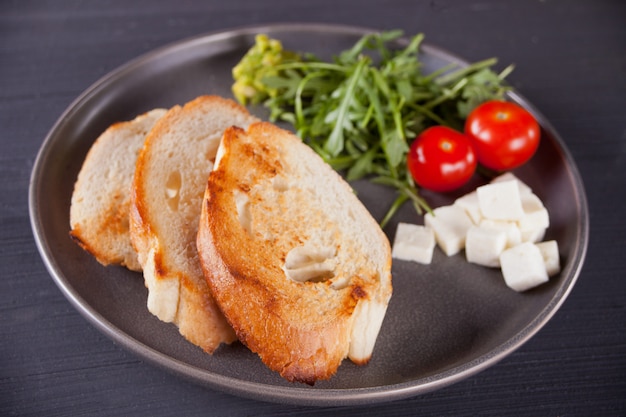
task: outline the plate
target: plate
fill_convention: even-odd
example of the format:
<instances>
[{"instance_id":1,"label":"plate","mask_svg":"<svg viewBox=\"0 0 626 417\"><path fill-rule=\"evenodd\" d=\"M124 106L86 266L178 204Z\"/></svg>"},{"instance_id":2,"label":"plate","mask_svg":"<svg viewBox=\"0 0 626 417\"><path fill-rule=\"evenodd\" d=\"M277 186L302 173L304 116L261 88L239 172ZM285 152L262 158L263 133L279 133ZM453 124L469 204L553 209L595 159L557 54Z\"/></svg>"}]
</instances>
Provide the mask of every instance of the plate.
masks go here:
<instances>
[{"instance_id":1,"label":"plate","mask_svg":"<svg viewBox=\"0 0 626 417\"><path fill-rule=\"evenodd\" d=\"M210 388L258 400L307 405L347 405L389 401L425 393L459 381L497 363L539 331L556 312L574 285L585 257L588 238L588 210L582 182L574 162L558 134L541 113L515 91L509 97L531 111L542 125L542 143L533 160L514 173L531 186L544 202L551 215L551 225L545 238L559 241L562 272L548 283L522 294L507 289L499 271L468 264L462 254L448 258L438 249L430 266L398 261L393 262L394 293L370 363L360 368L346 359L332 379L319 382L313 387L289 383L267 369L257 357L240 344L222 347L212 356L185 341L173 325L160 322L146 308L147 293L142 276L119 267L103 267L69 239L69 205L74 182L89 147L104 129L114 122L128 120L151 109L182 104L202 94L216 94L230 97L231 69L253 43L256 33L264 33L282 40L286 49L312 52L325 59L352 45L368 29L314 24L289 24L247 28L208 34L174 43L139 57L105 76L77 98L56 122L40 148L31 177L29 203L32 228L42 258L56 284L78 311L107 336L142 358ZM394 192L363 180L354 184L360 198L378 220L393 200ZM431 45L424 45L421 52L426 73L452 62L465 65L462 59ZM420 219L407 205L384 230L392 240L398 220L421 224ZM434 207L450 203L455 195L424 194ZM268 115L260 108L253 109L261 118Z\"/></svg>"}]
</instances>

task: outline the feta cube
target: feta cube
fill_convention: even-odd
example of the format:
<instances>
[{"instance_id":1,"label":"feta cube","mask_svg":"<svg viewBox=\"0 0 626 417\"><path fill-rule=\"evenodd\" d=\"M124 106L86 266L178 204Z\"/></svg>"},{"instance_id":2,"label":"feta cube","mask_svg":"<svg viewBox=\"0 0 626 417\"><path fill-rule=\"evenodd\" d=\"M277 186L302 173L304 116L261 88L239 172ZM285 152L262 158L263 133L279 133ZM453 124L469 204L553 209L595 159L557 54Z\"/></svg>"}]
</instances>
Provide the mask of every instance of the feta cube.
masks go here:
<instances>
[{"instance_id":1,"label":"feta cube","mask_svg":"<svg viewBox=\"0 0 626 417\"><path fill-rule=\"evenodd\" d=\"M523 209L518 185L516 181L512 180L492 183L481 186L477 188L477 192L479 205L482 215L486 218L494 220L517 220L523 217L524 213Z\"/></svg>"},{"instance_id":2,"label":"feta cube","mask_svg":"<svg viewBox=\"0 0 626 417\"><path fill-rule=\"evenodd\" d=\"M526 242L509 249L504 250L500 256L500 264L506 285L516 291L521 292L547 282L549 279L544 259L539 248L534 243Z\"/></svg>"},{"instance_id":3,"label":"feta cube","mask_svg":"<svg viewBox=\"0 0 626 417\"><path fill-rule=\"evenodd\" d=\"M545 228L537 228L533 229L521 230L520 228L522 242L537 243L543 240L545 236L546 230Z\"/></svg>"},{"instance_id":4,"label":"feta cube","mask_svg":"<svg viewBox=\"0 0 626 417\"><path fill-rule=\"evenodd\" d=\"M544 210L527 214L517 222L522 235L522 241L527 242L539 242L544 236L549 223L547 211Z\"/></svg>"},{"instance_id":5,"label":"feta cube","mask_svg":"<svg viewBox=\"0 0 626 417\"><path fill-rule=\"evenodd\" d=\"M545 208L543 203L539 197L535 194L531 192L519 195L522 203L522 209L526 212L530 212L540 210Z\"/></svg>"},{"instance_id":6,"label":"feta cube","mask_svg":"<svg viewBox=\"0 0 626 417\"><path fill-rule=\"evenodd\" d=\"M459 206L453 205L439 207L433 210L434 215L428 212L424 217L424 223L434 231L435 238L438 245L447 256L451 256L456 254L464 248L467 231L473 224L466 212Z\"/></svg>"},{"instance_id":7,"label":"feta cube","mask_svg":"<svg viewBox=\"0 0 626 417\"><path fill-rule=\"evenodd\" d=\"M474 224L478 225L483 218L480 209L478 201L478 196L476 191L473 191L455 200L454 205L457 205L463 208L466 212L468 216Z\"/></svg>"},{"instance_id":8,"label":"feta cube","mask_svg":"<svg viewBox=\"0 0 626 417\"><path fill-rule=\"evenodd\" d=\"M500 263L499 259L500 255L506 247L507 239L506 233L501 230L485 228L477 226L473 226L468 230L466 238L465 250L466 258L468 262L490 267L499 267Z\"/></svg>"},{"instance_id":9,"label":"feta cube","mask_svg":"<svg viewBox=\"0 0 626 417\"><path fill-rule=\"evenodd\" d=\"M547 272L549 277L551 277L559 273L561 269L560 264L560 257L558 247L558 243L554 240L549 240L551 241L546 241L535 244L539 249L543 257Z\"/></svg>"},{"instance_id":10,"label":"feta cube","mask_svg":"<svg viewBox=\"0 0 626 417\"><path fill-rule=\"evenodd\" d=\"M434 233L432 229L428 227L400 222L397 227L392 250L392 258L408 261L412 261L424 264L430 264L432 259L435 243Z\"/></svg>"},{"instance_id":11,"label":"feta cube","mask_svg":"<svg viewBox=\"0 0 626 417\"><path fill-rule=\"evenodd\" d=\"M510 221L483 219L479 225L481 228L497 230L502 231L506 234L507 240L506 247L509 248L517 245L523 242L522 241L521 232L516 222Z\"/></svg>"},{"instance_id":12,"label":"feta cube","mask_svg":"<svg viewBox=\"0 0 626 417\"><path fill-rule=\"evenodd\" d=\"M521 195L527 194L528 193L532 193L532 189L528 185L523 182L515 175L511 172L507 172L500 175L492 180L491 183L503 182L512 180L516 181Z\"/></svg>"},{"instance_id":13,"label":"feta cube","mask_svg":"<svg viewBox=\"0 0 626 417\"><path fill-rule=\"evenodd\" d=\"M538 242L544 237L546 229L549 227L549 215L541 200L535 195L533 193L522 196L522 205L524 212L524 216L517 222L521 233L523 242Z\"/></svg>"}]
</instances>

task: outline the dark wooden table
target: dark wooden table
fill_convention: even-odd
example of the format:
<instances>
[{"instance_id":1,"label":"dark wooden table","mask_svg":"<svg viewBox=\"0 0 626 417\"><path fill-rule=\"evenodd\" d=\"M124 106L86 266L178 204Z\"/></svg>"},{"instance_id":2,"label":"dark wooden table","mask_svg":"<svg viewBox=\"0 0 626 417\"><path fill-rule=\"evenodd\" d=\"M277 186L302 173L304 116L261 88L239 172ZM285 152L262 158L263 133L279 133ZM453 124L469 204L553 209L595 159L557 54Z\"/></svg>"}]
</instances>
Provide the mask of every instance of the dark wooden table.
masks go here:
<instances>
[{"instance_id":1,"label":"dark wooden table","mask_svg":"<svg viewBox=\"0 0 626 417\"><path fill-rule=\"evenodd\" d=\"M626 250L626 223L624 211L626 188L626 1L445 1L385 0L299 2L286 0L174 1L4 1L0 6L0 415L74 416L315 415L361 415L626 416ZM518 65L510 81L555 125L575 159L586 187L592 228L586 261L575 287L557 314L535 337L498 364L470 378L435 392L387 404L344 408L309 408L252 401L203 388L146 363L93 328L67 301L51 279L37 251L29 223L27 190L35 156L46 134L66 107L93 82L123 63L157 47L198 34L254 24L298 21L349 24L381 29L402 28L408 33L425 32L428 41L472 60L495 56Z\"/></svg>"}]
</instances>

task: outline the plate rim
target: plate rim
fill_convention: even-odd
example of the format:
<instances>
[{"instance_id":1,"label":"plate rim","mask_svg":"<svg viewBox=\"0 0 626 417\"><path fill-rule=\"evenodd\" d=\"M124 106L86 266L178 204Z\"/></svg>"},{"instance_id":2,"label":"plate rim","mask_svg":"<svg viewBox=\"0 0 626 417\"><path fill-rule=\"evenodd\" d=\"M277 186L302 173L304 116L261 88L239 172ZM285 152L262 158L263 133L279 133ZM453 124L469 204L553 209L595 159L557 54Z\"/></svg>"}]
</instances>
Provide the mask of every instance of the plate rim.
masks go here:
<instances>
[{"instance_id":1,"label":"plate rim","mask_svg":"<svg viewBox=\"0 0 626 417\"><path fill-rule=\"evenodd\" d=\"M63 294L87 321L116 343L140 357L159 367L177 375L227 393L257 400L298 405L339 406L386 402L424 394L460 381L478 373L495 364L520 347L539 331L559 309L571 291L580 274L587 251L589 232L589 210L583 182L573 157L559 134L546 117L516 90L510 92L508 97L526 107L537 118L543 128L550 131L566 163L567 171L577 199L578 227L568 271L562 271L569 277L559 287L546 306L519 332L485 354L465 363L425 377L394 384L360 388L333 388L313 389L296 386L281 386L243 380L202 369L158 351L127 334L106 319L83 299L79 293L66 281L50 248L44 240L42 220L39 215L40 204L38 194L42 181L41 173L45 160L49 157L55 134L79 107L109 83L149 61L184 48L192 48L199 43L209 43L232 38L266 32L302 32L331 31L335 33L359 35L380 31L380 29L340 24L318 23L271 23L259 25L244 26L207 32L168 43L148 51L111 70L94 82L71 102L49 130L37 153L30 177L28 194L30 222L36 245L47 270ZM463 65L468 65L468 60L425 41L420 48L424 51Z\"/></svg>"}]
</instances>

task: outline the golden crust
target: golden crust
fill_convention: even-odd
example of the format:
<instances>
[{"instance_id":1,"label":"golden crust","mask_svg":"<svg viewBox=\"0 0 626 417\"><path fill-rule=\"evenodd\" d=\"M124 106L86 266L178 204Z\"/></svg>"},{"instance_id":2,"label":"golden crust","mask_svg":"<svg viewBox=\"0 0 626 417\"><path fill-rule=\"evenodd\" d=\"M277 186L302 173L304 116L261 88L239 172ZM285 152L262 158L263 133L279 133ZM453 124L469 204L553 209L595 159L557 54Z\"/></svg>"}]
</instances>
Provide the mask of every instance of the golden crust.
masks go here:
<instances>
[{"instance_id":1,"label":"golden crust","mask_svg":"<svg viewBox=\"0 0 626 417\"><path fill-rule=\"evenodd\" d=\"M250 122L254 119L245 109L234 102L217 96L201 96L181 106L175 106L156 124L148 136L137 161L133 185L130 217L132 241L144 270L150 295L163 296L170 301L167 307L162 307L162 299L150 310L162 320L174 322L186 339L209 353L213 353L221 343L232 343L236 337L211 295L197 258L195 242L197 222L195 211L199 217L200 203L195 209L194 200L201 202L206 177L203 177L197 190L190 185L212 164L213 151L209 142L217 144L225 126L221 127L224 123ZM168 211L162 179L167 177L162 171L177 170L184 179L180 191L181 205L185 205L185 221ZM191 150L198 166L198 172L188 159L182 160L178 151L186 146L186 155ZM191 241L171 236L190 234ZM209 126L211 131L196 127L201 124ZM172 225L181 224L181 229L171 230ZM172 297L178 298L177 304L171 304ZM168 149L169 157L163 155L164 149ZM177 242L172 248L168 243ZM167 142L172 140L181 142L177 143ZM145 265L151 265L147 272ZM169 165L178 163L176 168ZM173 290L167 283L172 282Z\"/></svg>"},{"instance_id":2,"label":"golden crust","mask_svg":"<svg viewBox=\"0 0 626 417\"><path fill-rule=\"evenodd\" d=\"M246 132L238 128L230 128L225 131L222 141L223 154L209 178L200 221L197 245L204 274L216 300L240 340L260 357L267 366L288 380L312 384L316 381L330 378L348 354L355 307L359 301L379 297L379 280L369 264L356 269L345 288L333 289L331 280L296 282L286 277L283 268L288 251L310 239L316 229L332 229L337 252L352 244L342 241L342 228L326 215L326 207L315 207L307 201L306 191L291 189L270 202L267 193L253 191L260 184L270 184L274 178L291 176L295 168L283 159L288 147L296 147L302 160L292 161L296 164L310 164L333 181L341 181L336 173L296 137L269 123L255 123ZM237 216L236 193L245 194L252 207L261 207L253 214L260 216L269 237L245 230ZM383 246L388 242L374 221L374 230ZM260 215L263 207L275 209ZM352 190L346 184L343 192L351 194ZM389 300L391 286L383 298Z\"/></svg>"},{"instance_id":3,"label":"golden crust","mask_svg":"<svg viewBox=\"0 0 626 417\"><path fill-rule=\"evenodd\" d=\"M70 235L82 248L90 253L103 265L118 264L139 272L141 268L130 240L129 231L130 189L137 155L143 144L145 136L154 124L167 110L155 109L130 121L114 123L99 136L87 154L74 188L70 213Z\"/></svg>"}]
</instances>

